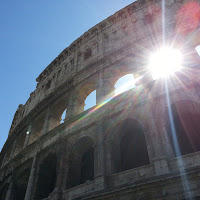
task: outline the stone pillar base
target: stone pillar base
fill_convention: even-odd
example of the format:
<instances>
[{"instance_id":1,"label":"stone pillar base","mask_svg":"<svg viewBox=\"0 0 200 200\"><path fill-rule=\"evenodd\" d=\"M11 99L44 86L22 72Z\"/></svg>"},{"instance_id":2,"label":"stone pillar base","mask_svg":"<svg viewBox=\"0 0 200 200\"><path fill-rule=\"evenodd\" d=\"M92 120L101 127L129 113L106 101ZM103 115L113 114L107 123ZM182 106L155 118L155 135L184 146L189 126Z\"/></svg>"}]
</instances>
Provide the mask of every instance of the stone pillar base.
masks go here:
<instances>
[{"instance_id":1,"label":"stone pillar base","mask_svg":"<svg viewBox=\"0 0 200 200\"><path fill-rule=\"evenodd\" d=\"M154 166L155 171L156 175L161 175L169 173L170 169L169 171L169 166L168 161L166 157L160 157L158 158L157 158L153 160Z\"/></svg>"},{"instance_id":2,"label":"stone pillar base","mask_svg":"<svg viewBox=\"0 0 200 200\"><path fill-rule=\"evenodd\" d=\"M103 175L98 175L100 176L96 176L94 179L95 183L95 189L98 190L104 190L106 187L106 177Z\"/></svg>"}]
</instances>

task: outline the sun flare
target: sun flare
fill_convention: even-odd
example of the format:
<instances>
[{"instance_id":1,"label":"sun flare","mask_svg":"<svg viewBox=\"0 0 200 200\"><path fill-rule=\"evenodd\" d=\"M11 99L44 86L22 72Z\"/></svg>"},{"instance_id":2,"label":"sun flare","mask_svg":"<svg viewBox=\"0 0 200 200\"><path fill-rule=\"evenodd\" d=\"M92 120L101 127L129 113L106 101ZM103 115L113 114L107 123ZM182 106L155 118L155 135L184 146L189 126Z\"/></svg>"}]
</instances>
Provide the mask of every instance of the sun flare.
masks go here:
<instances>
[{"instance_id":1,"label":"sun flare","mask_svg":"<svg viewBox=\"0 0 200 200\"><path fill-rule=\"evenodd\" d=\"M153 79L156 80L156 79L169 77L171 75L175 72L180 70L182 67L182 55L180 51L179 50L165 47L160 49L156 52L150 56L149 67L150 70L152 74Z\"/></svg>"},{"instance_id":2,"label":"sun flare","mask_svg":"<svg viewBox=\"0 0 200 200\"><path fill-rule=\"evenodd\" d=\"M124 76L119 79L115 85L116 91L115 89L115 94L117 95L122 93L126 91L135 87L135 82L134 78L132 74L128 74Z\"/></svg>"}]
</instances>

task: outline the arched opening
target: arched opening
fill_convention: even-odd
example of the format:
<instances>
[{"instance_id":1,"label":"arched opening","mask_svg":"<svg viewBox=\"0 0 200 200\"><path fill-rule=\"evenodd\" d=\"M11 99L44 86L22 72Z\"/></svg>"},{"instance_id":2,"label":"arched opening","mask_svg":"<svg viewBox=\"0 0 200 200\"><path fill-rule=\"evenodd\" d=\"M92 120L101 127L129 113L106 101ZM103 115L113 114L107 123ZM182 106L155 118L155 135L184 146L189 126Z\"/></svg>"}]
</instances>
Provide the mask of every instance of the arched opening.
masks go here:
<instances>
[{"instance_id":1,"label":"arched opening","mask_svg":"<svg viewBox=\"0 0 200 200\"><path fill-rule=\"evenodd\" d=\"M90 181L94 179L94 150L93 143L92 139L88 137L85 137L81 139L74 145L70 158L69 174L68 179L66 184L67 188L71 188L84 183L88 181Z\"/></svg>"},{"instance_id":2,"label":"arched opening","mask_svg":"<svg viewBox=\"0 0 200 200\"><path fill-rule=\"evenodd\" d=\"M11 158L11 152L13 148L13 145L9 145L11 146L9 147L7 152L6 153L4 157L3 162L4 165L9 162L9 161Z\"/></svg>"},{"instance_id":3,"label":"arched opening","mask_svg":"<svg viewBox=\"0 0 200 200\"><path fill-rule=\"evenodd\" d=\"M136 120L130 119L126 119L115 127L115 129L113 129L114 135L114 137L112 145L112 168L114 173L123 171L149 164L149 158L145 139L144 132L141 126Z\"/></svg>"},{"instance_id":4,"label":"arched opening","mask_svg":"<svg viewBox=\"0 0 200 200\"><path fill-rule=\"evenodd\" d=\"M86 110L96 105L96 90L95 90L89 94L86 99L85 102L84 110Z\"/></svg>"},{"instance_id":5,"label":"arched opening","mask_svg":"<svg viewBox=\"0 0 200 200\"><path fill-rule=\"evenodd\" d=\"M70 94L68 93L66 93L58 99L53 102L50 107L49 109L48 124L48 131L52 130L53 129L62 123L64 123L65 119L69 117L70 113L69 102L69 98Z\"/></svg>"},{"instance_id":6,"label":"arched opening","mask_svg":"<svg viewBox=\"0 0 200 200\"><path fill-rule=\"evenodd\" d=\"M94 178L94 148L90 147L90 149L86 152L83 154L81 161L81 171L80 184L82 184L89 180L93 180Z\"/></svg>"},{"instance_id":7,"label":"arched opening","mask_svg":"<svg viewBox=\"0 0 200 200\"><path fill-rule=\"evenodd\" d=\"M34 199L36 200L40 200L48 197L50 193L54 190L56 182L57 175L56 171L57 159L56 155L52 154L49 154L43 161L40 166L38 175L38 179L36 185L36 190Z\"/></svg>"},{"instance_id":8,"label":"arched opening","mask_svg":"<svg viewBox=\"0 0 200 200\"><path fill-rule=\"evenodd\" d=\"M0 189L0 200L5 200L6 198L7 193L9 185L10 184L7 184L3 185L0 181L0 186L1 184Z\"/></svg>"},{"instance_id":9,"label":"arched opening","mask_svg":"<svg viewBox=\"0 0 200 200\"><path fill-rule=\"evenodd\" d=\"M23 132L19 134L16 140L16 144L14 152L14 156L21 152L23 150L24 144L26 137L26 133L24 130Z\"/></svg>"},{"instance_id":10,"label":"arched opening","mask_svg":"<svg viewBox=\"0 0 200 200\"><path fill-rule=\"evenodd\" d=\"M200 56L200 45L199 45L197 46L196 46L195 50L196 50L199 56Z\"/></svg>"},{"instance_id":11,"label":"arched opening","mask_svg":"<svg viewBox=\"0 0 200 200\"><path fill-rule=\"evenodd\" d=\"M37 116L32 122L31 130L29 131L28 132L29 135L28 144L30 144L37 140L42 134L45 121L47 111L46 110L44 111ZM27 135L27 130L26 133Z\"/></svg>"},{"instance_id":12,"label":"arched opening","mask_svg":"<svg viewBox=\"0 0 200 200\"><path fill-rule=\"evenodd\" d=\"M171 124L169 119L168 122L167 127L169 138L169 140L172 147L173 151L176 156L188 154L193 152L200 151L200 142L199 144L200 138L200 105L197 104L191 101L181 101L171 105L172 118L173 122ZM173 131L173 124L174 124L175 131Z\"/></svg>"},{"instance_id":13,"label":"arched opening","mask_svg":"<svg viewBox=\"0 0 200 200\"><path fill-rule=\"evenodd\" d=\"M118 80L115 84L115 94L117 95L129 90L130 89L134 88L135 86L135 82L133 74L128 74L124 76L118 79Z\"/></svg>"},{"instance_id":14,"label":"arched opening","mask_svg":"<svg viewBox=\"0 0 200 200\"><path fill-rule=\"evenodd\" d=\"M27 187L30 173L30 169L25 169L24 171L17 176L15 177L14 188L14 200L23 200L25 197Z\"/></svg>"},{"instance_id":15,"label":"arched opening","mask_svg":"<svg viewBox=\"0 0 200 200\"><path fill-rule=\"evenodd\" d=\"M66 117L67 109L65 109L61 117L60 125L62 122L63 124Z\"/></svg>"},{"instance_id":16,"label":"arched opening","mask_svg":"<svg viewBox=\"0 0 200 200\"><path fill-rule=\"evenodd\" d=\"M73 115L77 115L94 106L95 104L96 106L96 83L98 79L98 75L97 77L96 75L90 79L87 79L87 81L84 81L86 82L81 84L76 88L78 89L74 92L73 99Z\"/></svg>"}]
</instances>

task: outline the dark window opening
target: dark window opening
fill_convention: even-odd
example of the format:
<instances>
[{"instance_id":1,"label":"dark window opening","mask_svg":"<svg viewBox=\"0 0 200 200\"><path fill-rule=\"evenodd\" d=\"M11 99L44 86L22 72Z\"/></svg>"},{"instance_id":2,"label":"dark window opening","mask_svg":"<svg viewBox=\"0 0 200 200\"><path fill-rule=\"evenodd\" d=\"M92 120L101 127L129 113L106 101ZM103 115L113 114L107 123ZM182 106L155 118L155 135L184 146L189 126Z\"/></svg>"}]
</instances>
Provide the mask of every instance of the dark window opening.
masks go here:
<instances>
[{"instance_id":1,"label":"dark window opening","mask_svg":"<svg viewBox=\"0 0 200 200\"><path fill-rule=\"evenodd\" d=\"M145 139L142 127L135 120L129 119L124 121L124 122L117 126L117 129L115 133L115 138L116 136L113 146L112 154L113 164L113 170L114 172L118 172L128 170L134 168L135 168L149 164L149 158Z\"/></svg>"},{"instance_id":2,"label":"dark window opening","mask_svg":"<svg viewBox=\"0 0 200 200\"><path fill-rule=\"evenodd\" d=\"M87 138L83 138L75 144L72 154L70 158L70 163L69 174L67 182L67 188L71 188L84 183L88 181L90 181L94 179L94 153L93 142L90 138L86 137Z\"/></svg>"},{"instance_id":3,"label":"dark window opening","mask_svg":"<svg viewBox=\"0 0 200 200\"><path fill-rule=\"evenodd\" d=\"M92 56L92 51L93 50L89 49L85 52L84 57L85 60Z\"/></svg>"},{"instance_id":4,"label":"dark window opening","mask_svg":"<svg viewBox=\"0 0 200 200\"><path fill-rule=\"evenodd\" d=\"M42 134L44 125L47 112L47 110L44 111L37 116L32 122L31 129L29 132L29 134L28 145L32 143L38 139ZM27 135L27 132L26 133Z\"/></svg>"},{"instance_id":5,"label":"dark window opening","mask_svg":"<svg viewBox=\"0 0 200 200\"><path fill-rule=\"evenodd\" d=\"M27 168L24 172L17 177L16 178L15 182L14 183L14 200L24 200L25 196L28 183L30 172L29 168L28 170Z\"/></svg>"},{"instance_id":6,"label":"dark window opening","mask_svg":"<svg viewBox=\"0 0 200 200\"><path fill-rule=\"evenodd\" d=\"M74 66L74 59L70 60L71 67L72 66Z\"/></svg>"},{"instance_id":7,"label":"dark window opening","mask_svg":"<svg viewBox=\"0 0 200 200\"><path fill-rule=\"evenodd\" d=\"M46 85L46 89L49 89L51 85L51 80L48 80L47 84Z\"/></svg>"},{"instance_id":8,"label":"dark window opening","mask_svg":"<svg viewBox=\"0 0 200 200\"><path fill-rule=\"evenodd\" d=\"M0 200L5 200L6 198L7 193L8 189L8 184L4 185L4 186L0 188ZM0 182L0 184L1 184L1 183Z\"/></svg>"},{"instance_id":9,"label":"dark window opening","mask_svg":"<svg viewBox=\"0 0 200 200\"><path fill-rule=\"evenodd\" d=\"M178 110L176 106L177 105L172 105L172 110L173 120L175 128L175 133L172 133L171 128L169 122L168 125L169 139L173 149L175 155L178 156L188 154L193 152L200 151L200 122L200 113L192 113L188 111L184 112L181 108L186 109L180 106L182 106L186 107L188 105L184 105L178 106ZM176 146L176 144L173 139L174 138L172 134L176 134L176 135L178 146Z\"/></svg>"},{"instance_id":10,"label":"dark window opening","mask_svg":"<svg viewBox=\"0 0 200 200\"><path fill-rule=\"evenodd\" d=\"M88 181L89 180L93 180L94 178L94 149L92 148L90 149L85 153L84 154L82 157L81 168L81 172L80 183L82 184Z\"/></svg>"},{"instance_id":11,"label":"dark window opening","mask_svg":"<svg viewBox=\"0 0 200 200\"><path fill-rule=\"evenodd\" d=\"M38 178L36 186L36 192L34 200L40 200L48 197L50 193L54 190L56 182L57 173L56 172L56 168L57 158L56 156L51 154L52 155L47 156L44 160L40 166L39 172L38 174Z\"/></svg>"},{"instance_id":12,"label":"dark window opening","mask_svg":"<svg viewBox=\"0 0 200 200\"><path fill-rule=\"evenodd\" d=\"M14 156L21 152L23 149L24 144L26 136L26 134L27 133L23 132L18 136L16 143L15 149L14 152Z\"/></svg>"}]
</instances>

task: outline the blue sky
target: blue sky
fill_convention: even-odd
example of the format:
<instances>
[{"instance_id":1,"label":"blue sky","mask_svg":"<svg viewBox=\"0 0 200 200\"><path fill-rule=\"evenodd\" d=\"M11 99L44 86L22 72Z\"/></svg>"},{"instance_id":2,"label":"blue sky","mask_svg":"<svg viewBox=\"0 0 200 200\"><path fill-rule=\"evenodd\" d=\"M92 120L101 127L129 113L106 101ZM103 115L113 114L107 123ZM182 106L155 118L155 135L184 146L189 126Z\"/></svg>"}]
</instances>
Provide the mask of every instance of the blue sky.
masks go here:
<instances>
[{"instance_id":1,"label":"blue sky","mask_svg":"<svg viewBox=\"0 0 200 200\"><path fill-rule=\"evenodd\" d=\"M27 100L31 92L35 90L36 86L36 82L35 80L47 65L64 49L71 43L90 28L122 8L133 2L133 0L61 0L57 1L53 0L36 0L32 1L26 0L0 0L0 64L1 68L0 79L0 88L1 94L0 103L1 107L0 118L1 131L0 136L0 149L1 149L6 140L11 123L16 110L19 104L24 104Z\"/></svg>"}]
</instances>

